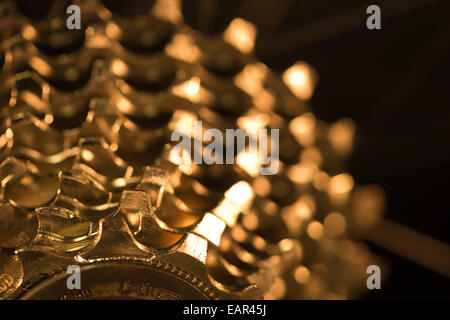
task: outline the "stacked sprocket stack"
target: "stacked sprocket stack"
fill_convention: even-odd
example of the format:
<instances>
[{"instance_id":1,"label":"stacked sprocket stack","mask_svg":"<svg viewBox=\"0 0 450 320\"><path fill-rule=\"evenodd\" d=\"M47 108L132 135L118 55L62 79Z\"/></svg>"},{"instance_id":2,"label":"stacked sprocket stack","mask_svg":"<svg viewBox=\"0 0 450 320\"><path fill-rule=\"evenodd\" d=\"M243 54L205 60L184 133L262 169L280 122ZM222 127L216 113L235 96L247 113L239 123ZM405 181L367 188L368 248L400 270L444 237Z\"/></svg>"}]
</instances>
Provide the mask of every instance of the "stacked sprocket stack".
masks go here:
<instances>
[{"instance_id":1,"label":"stacked sprocket stack","mask_svg":"<svg viewBox=\"0 0 450 320\"><path fill-rule=\"evenodd\" d=\"M307 64L299 61L280 76L256 59L252 52L257 31L252 24L236 18L221 36L206 37L183 24L179 1L173 0L153 1L5 1L0 4L0 103L1 107L0 158L1 199L0 210L0 298L95 298L180 299L203 298L329 299L354 298L365 288L366 267L378 262L360 239L379 217L383 206L382 192L375 186L357 187L349 174L344 172L346 159L351 151L355 129L352 121L347 118L329 125L314 116L308 102L317 81L317 73ZM251 150L245 149L234 155L235 164L198 164L184 161L170 137L177 130L193 137L192 123L202 121L203 129L279 129L279 169L274 175L259 175L262 164ZM66 286L67 266L81 266L82 288L71 289ZM66 8L73 4L80 6L81 29L68 30Z\"/></svg>"}]
</instances>

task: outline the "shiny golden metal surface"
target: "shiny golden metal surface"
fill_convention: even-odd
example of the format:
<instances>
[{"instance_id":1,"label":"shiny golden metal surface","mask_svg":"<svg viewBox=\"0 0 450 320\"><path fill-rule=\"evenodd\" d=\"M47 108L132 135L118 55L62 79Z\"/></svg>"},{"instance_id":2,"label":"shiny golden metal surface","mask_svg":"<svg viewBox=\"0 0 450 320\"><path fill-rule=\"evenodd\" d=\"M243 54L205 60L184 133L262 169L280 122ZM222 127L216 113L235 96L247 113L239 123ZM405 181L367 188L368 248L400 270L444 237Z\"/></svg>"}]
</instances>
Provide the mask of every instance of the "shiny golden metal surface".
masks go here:
<instances>
[{"instance_id":1,"label":"shiny golden metal surface","mask_svg":"<svg viewBox=\"0 0 450 320\"><path fill-rule=\"evenodd\" d=\"M378 261L358 238L376 222L382 212L383 194L376 186L358 187L345 171L345 160L351 150L355 129L353 122L347 118L330 125L314 117L308 102L318 78L312 67L301 61L279 76L256 59L252 52L256 35L255 26L241 19L235 19L221 37L207 37L185 26L177 0L151 1L76 1L82 12L82 30L68 30L66 26L65 1L55 1L38 16L38 11L7 1L1 3L0 90L1 121L0 126L0 298L13 299L340 299L356 297L365 284L367 266ZM235 165L177 164L177 155L169 138L174 130L184 130L191 136L190 125L200 119L205 128L280 129L280 170L276 175L259 176L261 165L251 152L238 153ZM70 265L81 265L82 285L80 290L68 290L66 268Z\"/></svg>"}]
</instances>

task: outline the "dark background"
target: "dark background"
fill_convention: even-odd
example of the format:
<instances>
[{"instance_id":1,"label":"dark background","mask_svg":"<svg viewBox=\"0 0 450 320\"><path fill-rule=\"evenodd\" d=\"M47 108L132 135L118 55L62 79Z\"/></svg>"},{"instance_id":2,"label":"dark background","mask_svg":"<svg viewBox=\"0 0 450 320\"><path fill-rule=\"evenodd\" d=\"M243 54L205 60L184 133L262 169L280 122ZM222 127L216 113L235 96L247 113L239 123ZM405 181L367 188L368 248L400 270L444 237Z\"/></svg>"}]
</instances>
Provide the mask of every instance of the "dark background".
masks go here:
<instances>
[{"instance_id":1,"label":"dark background","mask_svg":"<svg viewBox=\"0 0 450 320\"><path fill-rule=\"evenodd\" d=\"M206 33L215 34L223 31L232 19L239 16L256 24L258 28L256 55L270 67L281 72L299 60L307 61L319 72L320 80L312 100L312 106L317 116L329 123L344 117L349 117L356 121L358 129L356 146L348 168L358 184L377 184L383 187L387 196L387 208L385 217L449 244L450 138L450 0L390 0L369 2L358 0L323 0L305 1L283 0L184 0L183 7L185 19L193 27ZM382 284L382 290L375 290L366 295L365 299L390 298L450 298L450 280L441 275L369 243L372 250L384 256L390 265L390 278ZM382 30L367 30L366 25L366 9L372 3L381 7Z\"/></svg>"}]
</instances>

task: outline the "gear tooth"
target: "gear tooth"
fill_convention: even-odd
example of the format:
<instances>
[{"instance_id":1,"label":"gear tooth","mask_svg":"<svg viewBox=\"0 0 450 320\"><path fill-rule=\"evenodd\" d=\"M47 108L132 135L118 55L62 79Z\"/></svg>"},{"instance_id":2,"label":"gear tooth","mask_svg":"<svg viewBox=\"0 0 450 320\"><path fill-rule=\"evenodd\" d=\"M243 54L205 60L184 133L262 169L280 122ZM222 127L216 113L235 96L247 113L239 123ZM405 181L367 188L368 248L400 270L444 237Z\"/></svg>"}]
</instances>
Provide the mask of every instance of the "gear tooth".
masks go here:
<instances>
[{"instance_id":1,"label":"gear tooth","mask_svg":"<svg viewBox=\"0 0 450 320\"><path fill-rule=\"evenodd\" d=\"M257 30L255 25L243 19L239 18L235 18L235 19L231 21L229 25L225 31L223 35L224 40L232 45L242 52L247 54L253 51L256 38L257 34Z\"/></svg>"},{"instance_id":2,"label":"gear tooth","mask_svg":"<svg viewBox=\"0 0 450 320\"><path fill-rule=\"evenodd\" d=\"M210 213L206 213L201 220L195 227L192 231L199 235L200 235L209 240L209 241L217 246L220 244L222 235L226 227L226 225L224 221L214 215Z\"/></svg>"},{"instance_id":3,"label":"gear tooth","mask_svg":"<svg viewBox=\"0 0 450 320\"><path fill-rule=\"evenodd\" d=\"M199 262L204 265L206 262L208 244L206 240L202 238L191 233L188 233L185 238L181 245L177 251L188 255L192 257Z\"/></svg>"},{"instance_id":4,"label":"gear tooth","mask_svg":"<svg viewBox=\"0 0 450 320\"><path fill-rule=\"evenodd\" d=\"M240 181L235 184L224 193L224 198L222 202L212 212L217 215L225 221L229 227L233 227L235 225L240 213L245 213L250 207L254 199L254 192L252 187L248 183L244 181ZM234 211L231 207L235 207ZM221 207L225 207L225 209Z\"/></svg>"},{"instance_id":5,"label":"gear tooth","mask_svg":"<svg viewBox=\"0 0 450 320\"><path fill-rule=\"evenodd\" d=\"M13 133L11 129L10 128L10 120L8 114L7 109L2 109L0 112L0 163L10 154L12 146L13 146ZM1 79L0 82L1 84Z\"/></svg>"},{"instance_id":6,"label":"gear tooth","mask_svg":"<svg viewBox=\"0 0 450 320\"><path fill-rule=\"evenodd\" d=\"M41 172L46 173L53 174L62 169L69 167L75 158L76 150L70 149L64 149L64 138L60 133L29 113L20 113L13 116L11 128L13 132L14 144L13 154L18 157L24 158L34 163ZM46 114L45 119L50 118Z\"/></svg>"},{"instance_id":7,"label":"gear tooth","mask_svg":"<svg viewBox=\"0 0 450 320\"><path fill-rule=\"evenodd\" d=\"M211 283L214 288L219 292L218 298L225 299L258 299L261 295L261 288L251 282L253 280L244 272L237 267L231 264L219 253L214 254L214 248L213 251L208 255L207 259L206 268L208 276L208 283Z\"/></svg>"},{"instance_id":8,"label":"gear tooth","mask_svg":"<svg viewBox=\"0 0 450 320\"><path fill-rule=\"evenodd\" d=\"M157 0L152 10L153 15L157 17L175 24L180 24L183 20L183 16L181 10L181 0Z\"/></svg>"},{"instance_id":9,"label":"gear tooth","mask_svg":"<svg viewBox=\"0 0 450 320\"><path fill-rule=\"evenodd\" d=\"M141 178L140 176L134 176L133 167L129 165L112 151L106 141L102 138L94 137L96 138L81 138L79 144L79 156L75 163L81 166L93 176L109 191L119 191L136 184Z\"/></svg>"},{"instance_id":10,"label":"gear tooth","mask_svg":"<svg viewBox=\"0 0 450 320\"><path fill-rule=\"evenodd\" d=\"M209 245L207 240L199 236L192 233L188 233L177 250L169 254L161 256L161 259L175 265L179 266L179 272L178 274L186 280L196 284L198 288L202 289L205 294L214 299L219 297L227 299L241 297L247 297L247 295L250 291L254 294L252 287L252 285L241 277L243 282L238 286L227 286L212 278L208 271L207 264ZM183 272L183 270L189 270L189 273Z\"/></svg>"},{"instance_id":11,"label":"gear tooth","mask_svg":"<svg viewBox=\"0 0 450 320\"><path fill-rule=\"evenodd\" d=\"M16 248L27 244L32 239L35 237L38 225L37 219L33 212L25 210L17 206L11 201L7 202L0 202L0 248Z\"/></svg>"},{"instance_id":12,"label":"gear tooth","mask_svg":"<svg viewBox=\"0 0 450 320\"><path fill-rule=\"evenodd\" d=\"M38 220L38 228L37 235L30 246L46 247L67 255L75 255L81 252L88 250L93 247L98 240L101 234L101 224L81 220L74 215L72 211L61 207L40 207L36 209L36 213Z\"/></svg>"},{"instance_id":13,"label":"gear tooth","mask_svg":"<svg viewBox=\"0 0 450 320\"><path fill-rule=\"evenodd\" d=\"M282 78L285 83L289 88L298 98L302 100L306 100L310 99L313 93L318 81L318 76L316 71L308 64L304 62L299 61L289 68L283 73Z\"/></svg>"},{"instance_id":14,"label":"gear tooth","mask_svg":"<svg viewBox=\"0 0 450 320\"><path fill-rule=\"evenodd\" d=\"M97 97L89 99L89 107L86 114L85 122L82 123L81 127L73 129L72 135L74 136L73 140L77 141L82 138L93 137L104 137L111 146L111 149L115 149L114 147L117 143L118 127L120 127L122 120L122 116L117 109L111 106L111 102L107 98ZM64 113L61 109L60 113Z\"/></svg>"},{"instance_id":15,"label":"gear tooth","mask_svg":"<svg viewBox=\"0 0 450 320\"><path fill-rule=\"evenodd\" d=\"M113 195L105 189L101 183L96 178L96 173L84 166L76 163L71 169L65 172L60 172L58 176L59 180L59 188L55 199L53 200L52 205L58 207L58 206L65 207L73 211L74 215L83 220L95 222L106 216L110 215L115 211L118 206L118 202L114 202Z\"/></svg>"},{"instance_id":16,"label":"gear tooth","mask_svg":"<svg viewBox=\"0 0 450 320\"><path fill-rule=\"evenodd\" d=\"M32 208L49 202L55 197L58 186L58 180L56 177L49 175L40 173L39 171L32 163L19 160L13 157L9 157L0 164L0 176L2 197L5 199L11 200L20 207L27 208Z\"/></svg>"},{"instance_id":17,"label":"gear tooth","mask_svg":"<svg viewBox=\"0 0 450 320\"><path fill-rule=\"evenodd\" d=\"M144 176L140 183L136 186L136 190L140 190L149 195L152 200L152 209L155 213L157 219L162 219L159 223L161 227L181 233L190 229L201 219L202 215L201 213L191 209L182 201L178 198L171 183L172 179L165 169L150 167L144 167Z\"/></svg>"},{"instance_id":18,"label":"gear tooth","mask_svg":"<svg viewBox=\"0 0 450 320\"><path fill-rule=\"evenodd\" d=\"M166 250L176 245L178 246L184 235L173 231L157 218L152 209L150 197L144 192L127 190L122 193L122 198L120 208L121 213L123 213L133 236L134 240L149 251L157 252L160 250Z\"/></svg>"},{"instance_id":19,"label":"gear tooth","mask_svg":"<svg viewBox=\"0 0 450 320\"><path fill-rule=\"evenodd\" d=\"M93 246L78 255L78 260L86 263L112 261L119 259L128 255L132 257L141 257L148 260L151 256L147 247L140 244L133 236L123 215L118 212L110 217L100 220L100 226L99 235Z\"/></svg>"},{"instance_id":20,"label":"gear tooth","mask_svg":"<svg viewBox=\"0 0 450 320\"><path fill-rule=\"evenodd\" d=\"M11 97L9 103L9 111L12 118L20 116L24 118L26 125L31 125L34 123L28 123L32 120L37 121L28 114L30 114L43 119L45 123L50 123L52 119L52 114L50 105L46 94L48 87L48 85L45 80L33 71L23 71L23 72L16 74L12 80L14 89L11 93ZM45 128L44 132L41 125L42 135L49 134L49 128Z\"/></svg>"},{"instance_id":21,"label":"gear tooth","mask_svg":"<svg viewBox=\"0 0 450 320\"><path fill-rule=\"evenodd\" d=\"M27 166L25 162L21 161L14 157L9 157L0 163L0 176L1 184L4 189L8 182L13 180L15 176L19 177L31 171Z\"/></svg>"},{"instance_id":22,"label":"gear tooth","mask_svg":"<svg viewBox=\"0 0 450 320\"><path fill-rule=\"evenodd\" d=\"M154 167L146 166L144 169L143 175L141 180L141 184L151 184L156 186L160 188L157 198L155 202L155 207L158 208L160 207L164 193L172 194L174 193L174 189L170 182L168 172L164 169Z\"/></svg>"}]
</instances>

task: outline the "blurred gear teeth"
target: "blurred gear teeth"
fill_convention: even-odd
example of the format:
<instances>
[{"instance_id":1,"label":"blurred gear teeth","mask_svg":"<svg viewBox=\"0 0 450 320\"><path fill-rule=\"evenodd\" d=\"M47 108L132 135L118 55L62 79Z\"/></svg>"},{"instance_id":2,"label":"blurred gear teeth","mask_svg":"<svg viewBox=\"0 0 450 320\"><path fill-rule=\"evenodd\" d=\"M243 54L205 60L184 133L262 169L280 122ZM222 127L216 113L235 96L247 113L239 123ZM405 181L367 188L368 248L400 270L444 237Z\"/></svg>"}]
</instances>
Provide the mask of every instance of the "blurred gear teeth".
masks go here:
<instances>
[{"instance_id":1,"label":"blurred gear teeth","mask_svg":"<svg viewBox=\"0 0 450 320\"><path fill-rule=\"evenodd\" d=\"M41 173L33 164L11 157L9 157L0 164L0 176L2 187L2 197L6 200L11 200L19 206L23 208L31 209L49 202L55 197L58 186L58 181L57 177L50 175Z\"/></svg>"},{"instance_id":2,"label":"blurred gear teeth","mask_svg":"<svg viewBox=\"0 0 450 320\"><path fill-rule=\"evenodd\" d=\"M118 201L116 196L109 192L100 184L98 180L82 167L76 164L67 172L61 172L59 175L59 187L55 198L52 203L53 206L61 206L71 209L74 215L84 220L97 221L103 217L110 215L118 207Z\"/></svg>"},{"instance_id":3,"label":"blurred gear teeth","mask_svg":"<svg viewBox=\"0 0 450 320\"><path fill-rule=\"evenodd\" d=\"M29 160L39 168L43 172L52 173L56 173L60 170L68 168L79 151L72 148L65 148L64 138L62 134L42 121L28 113L22 113L15 116L12 120L11 130L12 130L14 143L12 147L12 155Z\"/></svg>"},{"instance_id":4,"label":"blurred gear teeth","mask_svg":"<svg viewBox=\"0 0 450 320\"><path fill-rule=\"evenodd\" d=\"M65 22L67 1L50 1L37 5L35 1L2 1L0 5L0 55L0 299L78 299L101 298L124 299L298 299L355 298L365 286L367 265L381 263L358 239L377 222L383 209L383 192L374 186L359 187L345 171L345 162L352 147L356 127L349 118L329 125L314 116L308 104L319 76L307 63L299 62L279 75L257 60L252 52L257 31L253 25L241 19L234 19L223 34L212 38L193 30L183 23L179 0L140 1L78 0L83 15L82 30L67 30ZM273 175L260 176L261 162L247 148L235 155L235 165L185 163L170 137L177 130L194 139L193 124L200 119L204 129L215 128L224 134L226 129L279 129L279 171ZM84 288L75 290L67 289L67 267L71 265L79 265Z\"/></svg>"},{"instance_id":5,"label":"blurred gear teeth","mask_svg":"<svg viewBox=\"0 0 450 320\"><path fill-rule=\"evenodd\" d=\"M37 218L32 211L27 210L18 206L11 200L7 202L0 202L0 210L2 214L0 228L1 234L0 243L0 247L7 249L20 247L27 244L35 237L38 223Z\"/></svg>"},{"instance_id":6,"label":"blurred gear teeth","mask_svg":"<svg viewBox=\"0 0 450 320\"><path fill-rule=\"evenodd\" d=\"M103 138L99 138L82 138L79 145L80 151L79 155L76 160L76 164L77 164L96 178L108 190L114 190L126 188L128 186L137 183L140 178L134 175L134 168L128 164L113 152Z\"/></svg>"}]
</instances>

